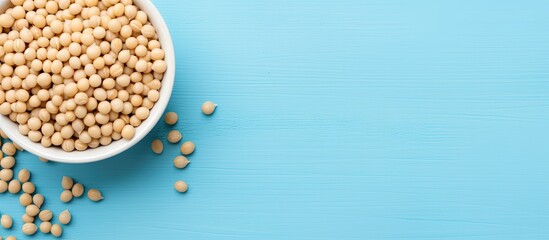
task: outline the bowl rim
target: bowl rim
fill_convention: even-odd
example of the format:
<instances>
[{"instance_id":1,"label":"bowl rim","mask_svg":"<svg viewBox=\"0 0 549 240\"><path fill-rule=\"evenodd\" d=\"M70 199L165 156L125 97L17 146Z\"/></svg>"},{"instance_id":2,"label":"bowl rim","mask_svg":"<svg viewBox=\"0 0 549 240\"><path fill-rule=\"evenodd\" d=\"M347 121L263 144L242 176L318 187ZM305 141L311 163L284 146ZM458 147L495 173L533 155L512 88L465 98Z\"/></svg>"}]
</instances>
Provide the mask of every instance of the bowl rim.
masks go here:
<instances>
[{"instance_id":1,"label":"bowl rim","mask_svg":"<svg viewBox=\"0 0 549 240\"><path fill-rule=\"evenodd\" d=\"M138 8L146 13L149 20L156 30L161 46L165 53L164 59L167 64L167 69L162 79L162 85L160 91L160 97L151 110L149 117L136 128L136 133L131 140L119 139L106 146L101 146L97 148L78 151L66 152L57 147L45 147L38 143L32 142L28 137L21 134L18 129L18 124L11 121L8 116L0 115L0 128L11 140L19 145L25 150L33 154L55 162L66 163L89 163L104 160L119 154L130 148L142 140L156 125L161 118L169 102L175 80L175 53L172 39L168 28L162 16L153 3L149 0L133 0L133 2ZM3 0L1 4L0 9L3 10L12 3L8 0Z\"/></svg>"}]
</instances>

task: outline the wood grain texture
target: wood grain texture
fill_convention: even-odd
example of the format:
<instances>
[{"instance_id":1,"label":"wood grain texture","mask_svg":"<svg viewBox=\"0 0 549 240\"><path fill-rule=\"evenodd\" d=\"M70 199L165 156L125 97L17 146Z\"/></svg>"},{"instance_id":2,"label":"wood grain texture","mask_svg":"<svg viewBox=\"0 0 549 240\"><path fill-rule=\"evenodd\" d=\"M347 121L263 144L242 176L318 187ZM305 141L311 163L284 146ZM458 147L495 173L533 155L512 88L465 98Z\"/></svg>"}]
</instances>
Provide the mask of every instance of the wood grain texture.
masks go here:
<instances>
[{"instance_id":1,"label":"wood grain texture","mask_svg":"<svg viewBox=\"0 0 549 240\"><path fill-rule=\"evenodd\" d=\"M64 230L65 239L461 239L549 239L549 197L549 147L549 25L546 20L549 1L535 0L520 1L352 0L333 1L291 0L176 1L154 0L170 27L176 48L177 76L173 99L168 108L181 114L177 128L183 131L184 139L195 141L198 148L186 170L173 169L171 162L178 153L177 146L168 144L160 158L150 151L151 140L164 137L171 128L161 124L142 142L124 154L99 163L80 165L45 164L26 153L20 155L17 168L30 168L39 192L46 194L46 206L57 213L68 207L73 214L73 221ZM97 204L79 198L67 205L58 202L62 175L70 175L88 187L97 187L104 192L105 200ZM0 212L12 215L16 221L13 230L0 229L0 235L20 234L22 208L14 195L2 194L0 198ZM205 99L220 103L217 112L211 117L200 115L200 105ZM182 195L173 191L173 181L183 179L189 183L190 191ZM45 239L44 234L37 234L34 239Z\"/></svg>"}]
</instances>

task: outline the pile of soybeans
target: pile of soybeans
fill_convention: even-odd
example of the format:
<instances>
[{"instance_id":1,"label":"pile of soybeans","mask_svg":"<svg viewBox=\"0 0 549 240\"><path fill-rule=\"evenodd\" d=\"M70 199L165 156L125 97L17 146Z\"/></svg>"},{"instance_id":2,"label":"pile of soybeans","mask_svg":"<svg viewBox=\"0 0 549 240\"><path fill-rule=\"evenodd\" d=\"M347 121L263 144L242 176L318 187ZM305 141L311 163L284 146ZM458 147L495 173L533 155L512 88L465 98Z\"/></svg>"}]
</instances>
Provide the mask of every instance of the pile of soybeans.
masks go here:
<instances>
[{"instance_id":1,"label":"pile of soybeans","mask_svg":"<svg viewBox=\"0 0 549 240\"><path fill-rule=\"evenodd\" d=\"M131 139L135 133L135 128L148 118L150 110L159 99L162 78L167 67L156 31L149 21L147 14L136 7L131 0L11 0L13 6L0 15L0 114L7 116L18 124L19 132L35 142L40 142L44 147L57 146L68 152L76 150L80 151L105 145L122 138Z\"/></svg>"}]
</instances>

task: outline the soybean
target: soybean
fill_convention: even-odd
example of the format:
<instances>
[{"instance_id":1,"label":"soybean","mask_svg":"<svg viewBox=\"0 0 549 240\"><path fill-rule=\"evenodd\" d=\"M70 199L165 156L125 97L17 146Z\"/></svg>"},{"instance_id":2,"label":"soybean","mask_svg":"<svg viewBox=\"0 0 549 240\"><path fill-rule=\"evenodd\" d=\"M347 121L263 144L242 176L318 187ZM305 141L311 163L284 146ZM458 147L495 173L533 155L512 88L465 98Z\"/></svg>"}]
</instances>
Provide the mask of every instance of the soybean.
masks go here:
<instances>
[{"instance_id":1,"label":"soybean","mask_svg":"<svg viewBox=\"0 0 549 240\"><path fill-rule=\"evenodd\" d=\"M190 141L186 141L181 145L180 150L183 155L189 155L193 153L195 149L195 145L194 143Z\"/></svg>"},{"instance_id":2,"label":"soybean","mask_svg":"<svg viewBox=\"0 0 549 240\"><path fill-rule=\"evenodd\" d=\"M74 184L71 191L73 196L75 197L79 197L82 196L82 195L84 191L84 186L82 184L78 183Z\"/></svg>"},{"instance_id":3,"label":"soybean","mask_svg":"<svg viewBox=\"0 0 549 240\"><path fill-rule=\"evenodd\" d=\"M170 143L177 143L182 139L182 135L180 131L176 130L173 130L168 133L168 137L167 138Z\"/></svg>"},{"instance_id":4,"label":"soybean","mask_svg":"<svg viewBox=\"0 0 549 240\"><path fill-rule=\"evenodd\" d=\"M33 235L35 234L37 230L37 226L33 223L25 223L22 227L22 232L26 235Z\"/></svg>"},{"instance_id":5,"label":"soybean","mask_svg":"<svg viewBox=\"0 0 549 240\"><path fill-rule=\"evenodd\" d=\"M186 157L182 156L178 156L174 158L173 163L175 167L181 169L186 167L190 162Z\"/></svg>"},{"instance_id":6,"label":"soybean","mask_svg":"<svg viewBox=\"0 0 549 240\"><path fill-rule=\"evenodd\" d=\"M63 189L68 190L72 188L73 184L73 179L71 177L67 176L63 176L62 179L61 186L62 184Z\"/></svg>"},{"instance_id":7,"label":"soybean","mask_svg":"<svg viewBox=\"0 0 549 240\"><path fill-rule=\"evenodd\" d=\"M12 219L9 215L5 214L4 213L1 217L0 222L3 228L8 229L10 229L11 228L13 224L13 220Z\"/></svg>"},{"instance_id":8,"label":"soybean","mask_svg":"<svg viewBox=\"0 0 549 240\"><path fill-rule=\"evenodd\" d=\"M40 211L40 212L38 216L41 221L46 222L51 220L53 216L53 214L51 210L44 210Z\"/></svg>"},{"instance_id":9,"label":"soybean","mask_svg":"<svg viewBox=\"0 0 549 240\"><path fill-rule=\"evenodd\" d=\"M18 177L19 181L20 181L24 183L28 182L30 178L30 173L28 169L21 169L18 174Z\"/></svg>"},{"instance_id":10,"label":"soybean","mask_svg":"<svg viewBox=\"0 0 549 240\"><path fill-rule=\"evenodd\" d=\"M50 231L52 235L56 237L60 237L61 236L63 231L61 226L58 224L53 224L51 227Z\"/></svg>"},{"instance_id":11,"label":"soybean","mask_svg":"<svg viewBox=\"0 0 549 240\"><path fill-rule=\"evenodd\" d=\"M61 201L66 203L71 201L73 197L73 196L70 190L65 190L61 193L60 198Z\"/></svg>"},{"instance_id":12,"label":"soybean","mask_svg":"<svg viewBox=\"0 0 549 240\"><path fill-rule=\"evenodd\" d=\"M187 191L188 190L188 186L187 183L181 180L179 180L175 182L174 186L175 190L182 193Z\"/></svg>"},{"instance_id":13,"label":"soybean","mask_svg":"<svg viewBox=\"0 0 549 240\"><path fill-rule=\"evenodd\" d=\"M173 112L169 112L165 114L164 118L165 122L169 125L174 125L176 124L178 120L178 116L177 113Z\"/></svg>"},{"instance_id":14,"label":"soybean","mask_svg":"<svg viewBox=\"0 0 549 240\"><path fill-rule=\"evenodd\" d=\"M61 212L59 216L59 222L62 224L66 225L70 223L72 217L71 216L70 212L67 210L65 210Z\"/></svg>"},{"instance_id":15,"label":"soybean","mask_svg":"<svg viewBox=\"0 0 549 240\"><path fill-rule=\"evenodd\" d=\"M152 142L151 147L152 151L157 154L161 154L163 151L163 144L161 140L157 139Z\"/></svg>"},{"instance_id":16,"label":"soybean","mask_svg":"<svg viewBox=\"0 0 549 240\"><path fill-rule=\"evenodd\" d=\"M19 200L21 205L27 207L25 206L29 206L33 202L33 198L30 194L26 193L22 193L24 194L21 194Z\"/></svg>"},{"instance_id":17,"label":"soybean","mask_svg":"<svg viewBox=\"0 0 549 240\"><path fill-rule=\"evenodd\" d=\"M14 179L10 181L8 185L8 191L13 194L19 193L21 189L21 183L17 180Z\"/></svg>"},{"instance_id":18,"label":"soybean","mask_svg":"<svg viewBox=\"0 0 549 240\"><path fill-rule=\"evenodd\" d=\"M34 194L32 200L33 204L39 207L41 207L43 205L44 201L45 200L43 195L41 194Z\"/></svg>"},{"instance_id":19,"label":"soybean","mask_svg":"<svg viewBox=\"0 0 549 240\"><path fill-rule=\"evenodd\" d=\"M217 106L218 105L210 101L207 101L202 104L201 109L204 115L209 115L213 114Z\"/></svg>"},{"instance_id":20,"label":"soybean","mask_svg":"<svg viewBox=\"0 0 549 240\"><path fill-rule=\"evenodd\" d=\"M43 221L42 223L41 221L39 228L42 233L50 233L52 226L51 222Z\"/></svg>"},{"instance_id":21,"label":"soybean","mask_svg":"<svg viewBox=\"0 0 549 240\"><path fill-rule=\"evenodd\" d=\"M89 189L87 195L90 200L97 202L98 201L100 201L104 199L104 198L99 190L95 189Z\"/></svg>"}]
</instances>

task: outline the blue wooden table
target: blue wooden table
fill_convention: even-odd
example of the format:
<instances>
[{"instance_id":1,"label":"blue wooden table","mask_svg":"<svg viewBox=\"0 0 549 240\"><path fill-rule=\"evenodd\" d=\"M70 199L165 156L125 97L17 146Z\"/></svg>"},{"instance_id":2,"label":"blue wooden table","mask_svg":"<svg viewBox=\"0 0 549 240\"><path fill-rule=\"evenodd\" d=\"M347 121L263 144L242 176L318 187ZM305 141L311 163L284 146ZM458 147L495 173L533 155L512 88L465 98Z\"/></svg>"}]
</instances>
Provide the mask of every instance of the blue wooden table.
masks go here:
<instances>
[{"instance_id":1,"label":"blue wooden table","mask_svg":"<svg viewBox=\"0 0 549 240\"><path fill-rule=\"evenodd\" d=\"M183 131L184 139L196 142L197 150L190 158L192 162L185 170L174 169L171 161L178 153L178 146L167 144L163 155L157 157L149 150L152 139L165 136L171 128L162 123L144 140L126 153L103 162L81 165L42 163L28 153L19 154L17 169L30 168L39 192L46 195L46 207L58 213L67 207L73 214L73 222L64 228L64 239L452 239L549 239L549 23L548 19L549 1L541 0L513 1L477 0L343 0L339 1L285 0L180 1L154 0L171 29L177 55L177 76L173 99L168 109L179 113L180 120L176 128ZM58 201L62 175L70 175L87 186L102 189L106 199L98 204L79 198L66 205ZM12 215L16 222L13 230L0 229L0 235L20 234L22 209L14 195L1 194L0 212ZM210 118L200 114L200 105L205 99L219 103L218 111ZM187 181L190 188L186 194L175 193L172 183L179 178ZM39 233L33 239L45 239L46 235Z\"/></svg>"}]
</instances>

